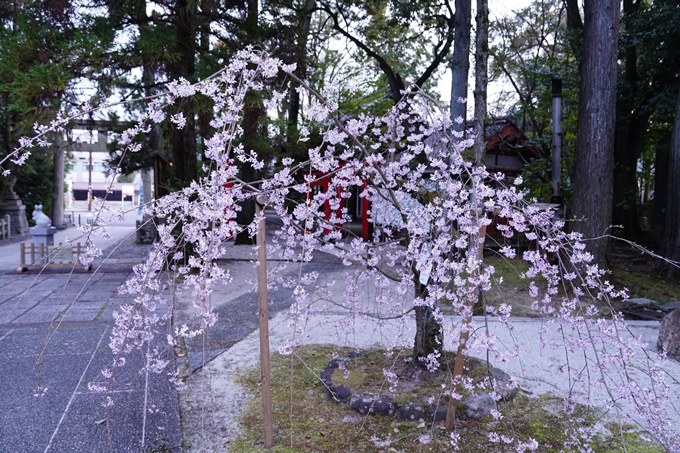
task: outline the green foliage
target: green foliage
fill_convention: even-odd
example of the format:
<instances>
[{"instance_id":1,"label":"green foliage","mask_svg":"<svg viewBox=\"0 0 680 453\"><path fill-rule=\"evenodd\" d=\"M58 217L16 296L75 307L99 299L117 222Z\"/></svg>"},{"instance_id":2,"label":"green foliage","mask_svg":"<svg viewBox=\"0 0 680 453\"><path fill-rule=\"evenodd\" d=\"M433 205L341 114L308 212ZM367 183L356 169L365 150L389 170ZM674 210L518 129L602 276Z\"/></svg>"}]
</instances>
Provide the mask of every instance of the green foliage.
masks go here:
<instances>
[{"instance_id":1,"label":"green foliage","mask_svg":"<svg viewBox=\"0 0 680 453\"><path fill-rule=\"evenodd\" d=\"M101 58L100 48L101 38L87 30L85 24L78 23L75 10L69 2L51 2L25 1L15 2L13 11L5 11L0 24L0 125L0 156L5 156L17 146L20 137L33 134L33 124L47 124L56 117L58 112L68 110L74 102L82 102L75 98L77 78L93 72L92 65L97 65ZM52 159L50 150L33 150L33 158L21 167L11 168L16 181L15 190L31 211L34 204L41 203L47 213L52 205ZM2 177L0 187L4 188L9 180Z\"/></svg>"},{"instance_id":2,"label":"green foliage","mask_svg":"<svg viewBox=\"0 0 680 453\"><path fill-rule=\"evenodd\" d=\"M535 0L527 7L516 11L508 16L497 19L490 28L494 44L490 50L490 81L503 81L513 89L505 96L515 101L490 107L498 115L508 115L514 117L519 128L529 139L529 143L536 148L543 157L525 167L524 178L531 192L530 196L548 202L551 196L550 183L552 125L552 79L559 78L563 81L562 100L562 158L561 191L564 198L570 198L569 175L573 173L573 153L575 149L578 108L578 98L579 82L578 63L571 49L571 37L564 20L566 14L564 4Z\"/></svg>"},{"instance_id":3,"label":"green foliage","mask_svg":"<svg viewBox=\"0 0 680 453\"><path fill-rule=\"evenodd\" d=\"M26 207L27 218L32 224L32 214L35 204L43 204L43 210L49 217L53 203L53 181L52 183L53 165L52 154L49 150L39 149L33 151L31 159L24 165L18 169L16 182L13 189L23 202Z\"/></svg>"}]
</instances>

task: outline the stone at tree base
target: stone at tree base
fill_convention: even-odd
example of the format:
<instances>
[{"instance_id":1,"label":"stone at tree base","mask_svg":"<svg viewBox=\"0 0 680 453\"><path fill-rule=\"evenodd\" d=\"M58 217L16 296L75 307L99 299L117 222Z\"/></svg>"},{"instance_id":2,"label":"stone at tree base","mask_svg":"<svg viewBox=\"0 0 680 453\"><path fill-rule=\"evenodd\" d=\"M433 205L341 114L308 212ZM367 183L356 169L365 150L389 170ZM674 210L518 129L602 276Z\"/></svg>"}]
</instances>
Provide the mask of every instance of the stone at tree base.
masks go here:
<instances>
[{"instance_id":1,"label":"stone at tree base","mask_svg":"<svg viewBox=\"0 0 680 453\"><path fill-rule=\"evenodd\" d=\"M351 397L350 406L353 409L361 413L368 413L376 415L392 416L395 412L395 407L393 403L392 398L386 395L378 395L367 393L357 393Z\"/></svg>"},{"instance_id":2,"label":"stone at tree base","mask_svg":"<svg viewBox=\"0 0 680 453\"><path fill-rule=\"evenodd\" d=\"M661 326L658 339L657 346L660 352L665 349L669 357L674 359L680 361L680 308L674 310L663 318L661 322Z\"/></svg>"},{"instance_id":3,"label":"stone at tree base","mask_svg":"<svg viewBox=\"0 0 680 453\"><path fill-rule=\"evenodd\" d=\"M438 422L446 419L448 404L440 400L439 405L430 405L427 409L427 414L422 403L409 402L400 407L396 407L391 396L368 393L360 393L352 394L351 389L333 382L332 377L335 369L343 369L348 361L361 355L361 351L356 351L345 357L331 360L327 366L320 374L324 392L328 398L345 405L348 399L350 408L363 414L394 416L401 421L418 421L426 418ZM464 419L479 420L485 416L490 415L492 410L497 410L498 405L488 392L468 396L461 402L459 416ZM501 400L507 402L513 399L517 393L517 388L510 388L510 375L498 368L489 365L488 373L493 385L487 388L494 391L500 396ZM484 363L484 361L469 356L468 360Z\"/></svg>"},{"instance_id":4,"label":"stone at tree base","mask_svg":"<svg viewBox=\"0 0 680 453\"><path fill-rule=\"evenodd\" d=\"M647 307L651 306L655 304L655 301L647 298L631 298L626 300L626 302L631 305L642 307Z\"/></svg>"},{"instance_id":5,"label":"stone at tree base","mask_svg":"<svg viewBox=\"0 0 680 453\"><path fill-rule=\"evenodd\" d=\"M680 301L672 301L663 305L663 308L669 310L673 310L679 308L680 308Z\"/></svg>"},{"instance_id":6,"label":"stone at tree base","mask_svg":"<svg viewBox=\"0 0 680 453\"><path fill-rule=\"evenodd\" d=\"M445 421L448 410L448 404L441 404L438 406L433 405L429 407L428 414L428 419L437 422Z\"/></svg>"},{"instance_id":7,"label":"stone at tree base","mask_svg":"<svg viewBox=\"0 0 680 453\"><path fill-rule=\"evenodd\" d=\"M342 402L348 399L351 395L351 390L343 385L338 385L333 382L332 377L335 370L339 368L344 368L345 363L352 358L358 357L361 353L350 353L347 357L331 360L327 367L321 372L320 376L323 386L324 393L328 398L337 400Z\"/></svg>"},{"instance_id":8,"label":"stone at tree base","mask_svg":"<svg viewBox=\"0 0 680 453\"><path fill-rule=\"evenodd\" d=\"M425 418L425 414L422 405L418 403L413 402L409 402L404 405L397 410L396 418L400 421L411 422L418 421Z\"/></svg>"},{"instance_id":9,"label":"stone at tree base","mask_svg":"<svg viewBox=\"0 0 680 453\"><path fill-rule=\"evenodd\" d=\"M470 395L463 400L462 406L462 413L463 417L469 420L473 420L480 421L485 415L490 415L492 410L497 410L498 407L496 401L494 401L488 393L482 393L478 394L474 394Z\"/></svg>"},{"instance_id":10,"label":"stone at tree base","mask_svg":"<svg viewBox=\"0 0 680 453\"><path fill-rule=\"evenodd\" d=\"M501 396L502 400L507 402L513 400L517 393L517 388L510 388L509 384L511 377L508 373L498 368L491 366L489 368L489 372L495 380L493 389Z\"/></svg>"}]
</instances>

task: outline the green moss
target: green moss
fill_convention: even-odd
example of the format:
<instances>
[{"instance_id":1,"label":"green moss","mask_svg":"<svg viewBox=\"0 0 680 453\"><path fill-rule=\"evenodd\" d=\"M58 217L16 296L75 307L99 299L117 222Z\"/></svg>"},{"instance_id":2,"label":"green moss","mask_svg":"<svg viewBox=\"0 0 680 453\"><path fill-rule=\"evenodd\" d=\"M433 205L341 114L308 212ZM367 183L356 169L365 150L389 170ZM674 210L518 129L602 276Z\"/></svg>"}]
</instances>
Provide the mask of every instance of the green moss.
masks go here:
<instances>
[{"instance_id":1,"label":"green moss","mask_svg":"<svg viewBox=\"0 0 680 453\"><path fill-rule=\"evenodd\" d=\"M605 425L611 434L606 436L599 436L596 440L594 448L597 452L606 453L664 453L667 451L662 446L652 441L640 431L637 427L630 425L620 426L614 423Z\"/></svg>"},{"instance_id":2,"label":"green moss","mask_svg":"<svg viewBox=\"0 0 680 453\"><path fill-rule=\"evenodd\" d=\"M284 356L277 354L272 355L272 383L275 447L270 451L278 453L320 452L327 453L405 451L416 453L450 451L450 436L439 424L423 423L400 423L391 417L361 415L350 409L325 398L318 376L332 358L346 356L351 349L324 345L311 345L297 348L292 356ZM532 437L540 443L539 451L550 452L565 451L566 431L591 426L602 422L602 414L589 406L577 405L573 415L567 416L561 412L562 400L551 395L532 398L520 394L510 403L501 405L502 420L495 420L489 417L480 423L461 423L457 428L465 453L482 453L503 451L502 445L489 442L488 432L492 432L525 441ZM358 387L385 390L389 387L382 374L383 367L393 369L409 355L408 350L397 351L390 357L378 350L365 352L361 357L346 363L351 376L344 381L344 371L335 371L333 378L336 382ZM241 436L228 445L230 451L240 453L260 452L263 448L261 401L257 396L259 392L259 369L249 369L242 372L238 378L253 394L243 415ZM628 452L663 452L659 446L645 439L642 433L626 428L622 439L614 425L607 428L614 434L600 435L592 446L595 452L611 453L621 451L624 443ZM441 382L433 377L420 388L403 386L394 401L413 401L432 393L436 386L441 393ZM472 360L468 364L475 380L486 375L486 367L474 365ZM429 436L429 443L419 442L420 436ZM448 366L452 362L444 361L444 367ZM451 353L446 360L454 360Z\"/></svg>"}]
</instances>

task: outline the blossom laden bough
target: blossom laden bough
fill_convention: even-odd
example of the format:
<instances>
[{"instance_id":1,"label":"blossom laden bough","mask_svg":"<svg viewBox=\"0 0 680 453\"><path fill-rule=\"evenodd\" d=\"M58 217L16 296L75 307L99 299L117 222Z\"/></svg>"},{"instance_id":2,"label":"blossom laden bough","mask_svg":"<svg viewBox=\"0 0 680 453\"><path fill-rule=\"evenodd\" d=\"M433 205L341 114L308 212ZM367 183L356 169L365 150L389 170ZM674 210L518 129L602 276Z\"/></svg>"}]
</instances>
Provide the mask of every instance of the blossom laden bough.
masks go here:
<instances>
[{"instance_id":1,"label":"blossom laden bough","mask_svg":"<svg viewBox=\"0 0 680 453\"><path fill-rule=\"evenodd\" d=\"M146 371L162 373L167 365L161 351L150 346L154 338L171 319L174 301L166 295L171 285L190 293L201 320L195 325L176 326L166 343L172 348L212 327L220 320L211 308L210 295L218 284L230 284L231 274L215 262L224 254L223 241L246 229L254 237L261 215L249 225L237 225L236 216L243 201L263 192L283 224L270 248L288 261L309 262L315 250L332 250L347 267L342 301L331 301L350 313L341 326L351 333L356 319L375 319L378 333L387 319L402 318L414 310L419 321L416 337L431 336L411 363L432 372L438 368L441 352L462 346L468 354L489 355L498 361L521 360L519 345L501 345L489 325L477 330L469 322L480 292L490 289L497 277L494 268L483 264L484 230L495 214L508 220L497 228L504 238L520 236L538 246L521 254L528 267L524 273L533 309L546 318L537 340L543 348L565 350L564 361L554 364L554 372L568 375L570 383L564 404L568 412L574 398L600 386L610 395L610 409L621 418L642 423L668 450L680 450L664 397L669 389L657 358L643 348L640 339L632 335L610 301L625 296L605 280L606 274L593 264L579 234L565 231L565 221L554 218L554 213L525 198L520 177L509 185L502 174L492 174L464 158L472 139L454 134L448 114L421 92L410 92L383 116L344 118L337 114L337 87L329 86L317 93L301 79L295 81L310 97L299 139L304 142L316 128L322 143L309 149L307 160L299 162L285 157L270 178L247 183L238 179L237 164L262 169L266 161L242 144L241 118L247 91L258 90L271 110L281 103L285 94L268 88L281 71L294 79L293 68L261 52L249 49L239 52L228 66L209 78L193 85L183 80L168 85L168 92L155 96L135 126L121 136L125 153L139 151L138 137L168 116L177 129L187 127L182 113L170 115L167 108L187 97L202 93L214 102L213 136L205 141L204 177L185 188L148 204L144 211L157 222L158 240L146 263L134 267L134 276L119 290L132 299L117 310L110 348L116 358L91 387L95 391L107 388L105 382L119 366L127 366L123 356L137 350L145 351ZM294 289L289 321L299 333L319 300L331 300L331 294L309 293L319 276L301 269L295 282L278 281ZM353 193L371 206L370 216L376 225L370 241L344 237L341 225L351 219L345 202ZM66 118L38 129L36 138L23 140L11 158L20 162L50 132L66 126ZM512 306L484 306L483 315L512 331ZM491 435L491 441L514 445L516 451L535 451L537 440ZM469 377L455 376L454 394L460 386L470 392L491 391L489 383L473 383ZM517 253L515 248L498 243L498 254L512 260ZM372 308L362 302L368 295L365 288L369 281L374 291ZM383 374L390 387L395 387L399 377L387 369ZM585 369L574 366L573 350L583 353ZM327 181L327 191L313 190L321 177ZM630 378L642 369L645 386ZM452 316L441 313L443 300L450 304ZM293 352L294 340L280 349L284 354ZM580 440L591 434L579 432Z\"/></svg>"}]
</instances>

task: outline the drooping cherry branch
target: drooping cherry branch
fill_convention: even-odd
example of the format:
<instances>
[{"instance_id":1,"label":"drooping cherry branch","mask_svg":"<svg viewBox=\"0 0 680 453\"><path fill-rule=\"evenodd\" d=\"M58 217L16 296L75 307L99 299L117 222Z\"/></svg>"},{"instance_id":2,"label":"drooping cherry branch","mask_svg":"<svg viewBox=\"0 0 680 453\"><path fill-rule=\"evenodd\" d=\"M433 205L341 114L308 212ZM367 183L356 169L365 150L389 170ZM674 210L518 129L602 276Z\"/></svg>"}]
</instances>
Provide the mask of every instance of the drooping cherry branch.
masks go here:
<instances>
[{"instance_id":1,"label":"drooping cherry branch","mask_svg":"<svg viewBox=\"0 0 680 453\"><path fill-rule=\"evenodd\" d=\"M554 365L556 372L569 374L569 391L565 398L565 410L572 411L578 394L587 394L591 388L604 387L611 410L646 427L668 450L680 450L676 431L668 422L676 412L667 404L668 386L658 357L642 348L641 339L632 335L611 301L627 297L605 280L606 274L594 265L580 234L565 231L565 221L554 218L554 213L525 198L520 177L509 183L503 174L491 174L464 157L473 140L452 134L450 120L425 96L412 91L383 116L339 116L333 86L320 93L293 75L293 67L248 48L238 53L227 67L210 78L193 85L183 80L169 85L168 92L151 99L148 110L122 139L126 152L137 152L141 147L137 137L166 118L165 110L173 103L199 93L214 101L213 136L205 141L204 177L183 189L152 202L144 210L158 224L158 240L149 260L135 267L133 278L120 290L133 300L118 309L109 345L116 358L90 388L105 392L107 379L125 362L124 355L148 347L162 324L168 323L173 309L164 273L173 272L178 290L189 292L202 320L195 326L177 326L167 340L169 348L179 345L182 339L195 337L219 321L208 302L215 285L231 283L231 273L215 263L224 253L224 240L246 229L254 236L262 213L249 225L237 225L236 216L242 202L262 192L283 223L270 249L290 261L310 262L314 250L332 250L348 268L340 305L348 309L352 317L375 319L378 332L386 319L416 311L429 330L418 331L419 336L431 336L428 350L415 358L413 365L432 371L439 367L441 351L464 347L466 354L487 354L498 360L523 360L517 345L500 346L488 321L478 330L463 320L470 319L478 291L488 291L499 277L479 252L480 233L495 213L508 221L495 227L507 239L520 237L538 246L521 254L529 269L520 275L526 280L532 309L546 319L536 341L545 349L564 349L564 361ZM306 161L282 158L271 176L247 184L238 178L238 164L264 170L266 163L260 155L242 145L241 119L247 91L260 91L268 108L277 108L285 94L271 89L273 79L283 70L310 98L300 139L308 139L310 128L318 130L322 143L309 149ZM354 194L371 205L370 216L376 228L370 241L343 237L342 225L351 219L345 201ZM308 291L320 275L300 270L293 285L290 313L293 322L312 315L314 302ZM458 388L473 392L486 391L500 399L491 382L479 384L460 374L448 396L459 400ZM484 319L495 319L505 328L513 330L510 305L483 305ZM65 125L65 119L42 130L34 139L24 139L14 155L18 164L31 146ZM369 283L380 290L371 312L361 303L366 294L359 285ZM147 369L160 372L167 364L158 350L147 353ZM500 243L496 252L508 259L516 258L517 249ZM571 351L582 351L586 368L579 369L571 362ZM536 441L518 437L509 442L526 449ZM185 119L175 114L169 121L177 128L186 127ZM315 192L312 184L327 180L327 190ZM444 300L451 304L452 317L439 310ZM291 353L295 340L281 349ZM552 330L561 340L548 339Z\"/></svg>"}]
</instances>

